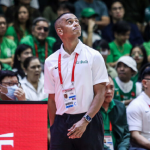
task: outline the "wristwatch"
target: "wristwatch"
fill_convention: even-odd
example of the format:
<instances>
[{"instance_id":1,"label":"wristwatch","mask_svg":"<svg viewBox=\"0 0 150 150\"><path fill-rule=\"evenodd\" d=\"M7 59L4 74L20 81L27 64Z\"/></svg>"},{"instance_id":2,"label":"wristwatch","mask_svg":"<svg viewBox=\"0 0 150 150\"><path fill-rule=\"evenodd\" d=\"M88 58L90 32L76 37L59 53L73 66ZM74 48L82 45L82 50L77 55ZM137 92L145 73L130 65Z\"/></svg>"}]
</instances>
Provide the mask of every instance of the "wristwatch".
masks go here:
<instances>
[{"instance_id":1,"label":"wristwatch","mask_svg":"<svg viewBox=\"0 0 150 150\"><path fill-rule=\"evenodd\" d=\"M92 120L92 119L89 115L85 115L82 117L84 117L86 121L90 123Z\"/></svg>"}]
</instances>

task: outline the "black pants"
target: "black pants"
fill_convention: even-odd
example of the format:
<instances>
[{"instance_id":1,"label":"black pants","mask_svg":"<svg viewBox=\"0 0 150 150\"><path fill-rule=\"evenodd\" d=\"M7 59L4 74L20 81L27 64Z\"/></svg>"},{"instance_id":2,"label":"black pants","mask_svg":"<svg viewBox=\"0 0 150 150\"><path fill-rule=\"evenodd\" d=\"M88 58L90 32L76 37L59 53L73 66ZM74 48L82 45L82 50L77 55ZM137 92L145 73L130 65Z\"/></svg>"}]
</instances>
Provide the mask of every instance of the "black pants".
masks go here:
<instances>
[{"instance_id":1,"label":"black pants","mask_svg":"<svg viewBox=\"0 0 150 150\"><path fill-rule=\"evenodd\" d=\"M83 117L85 113L73 115L67 114L60 115L56 115L54 123L50 128L51 136L50 146L50 150L103 150L103 146L104 142L103 143L104 137L103 125L102 118L100 112L98 112L93 118L92 120L88 125L85 132L83 134L81 138L73 139L69 139L67 135L68 131L68 129L72 127L73 124L77 122Z\"/></svg>"}]
</instances>

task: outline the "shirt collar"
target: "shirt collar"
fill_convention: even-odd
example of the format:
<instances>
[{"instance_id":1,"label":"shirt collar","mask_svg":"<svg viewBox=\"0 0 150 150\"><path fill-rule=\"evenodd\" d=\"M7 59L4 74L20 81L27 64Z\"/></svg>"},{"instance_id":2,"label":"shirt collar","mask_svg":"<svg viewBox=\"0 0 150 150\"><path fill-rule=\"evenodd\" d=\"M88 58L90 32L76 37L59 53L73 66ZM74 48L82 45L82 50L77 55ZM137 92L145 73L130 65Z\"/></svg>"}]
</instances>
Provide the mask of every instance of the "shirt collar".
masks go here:
<instances>
[{"instance_id":1,"label":"shirt collar","mask_svg":"<svg viewBox=\"0 0 150 150\"><path fill-rule=\"evenodd\" d=\"M109 109L108 107L107 113L109 113L113 108L116 104L115 103L113 99L109 104ZM105 110L102 106L103 111L105 111Z\"/></svg>"},{"instance_id":2,"label":"shirt collar","mask_svg":"<svg viewBox=\"0 0 150 150\"><path fill-rule=\"evenodd\" d=\"M79 55L81 51L83 46L83 44L79 39L79 41L73 53L78 53ZM62 42L60 50L62 57L69 57L70 56L64 49L63 44Z\"/></svg>"}]
</instances>

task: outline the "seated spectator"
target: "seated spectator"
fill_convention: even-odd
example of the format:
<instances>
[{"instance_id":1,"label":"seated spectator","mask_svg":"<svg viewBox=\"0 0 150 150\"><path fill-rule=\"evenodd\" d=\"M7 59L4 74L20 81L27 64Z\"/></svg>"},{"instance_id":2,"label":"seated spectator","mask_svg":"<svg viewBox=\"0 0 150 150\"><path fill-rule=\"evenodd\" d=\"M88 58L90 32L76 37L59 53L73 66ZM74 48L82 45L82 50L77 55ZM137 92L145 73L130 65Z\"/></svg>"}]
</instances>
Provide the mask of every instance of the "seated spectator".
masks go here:
<instances>
[{"instance_id":1,"label":"seated spectator","mask_svg":"<svg viewBox=\"0 0 150 150\"><path fill-rule=\"evenodd\" d=\"M26 100L24 91L23 90L21 87L21 83L20 85L17 75L17 74L11 71L5 70L7 71L1 70L0 73L0 100L22 100L22 101Z\"/></svg>"},{"instance_id":2,"label":"seated spectator","mask_svg":"<svg viewBox=\"0 0 150 150\"><path fill-rule=\"evenodd\" d=\"M30 57L29 57L26 59L25 60L23 66L24 64L25 74L26 74L26 78L24 78L21 82L22 87L25 92L26 96L26 100L27 99L31 101L40 101L46 98L48 98L48 94L44 93L44 80L40 79L41 70L41 66L40 62L38 58L34 56Z\"/></svg>"},{"instance_id":3,"label":"seated spectator","mask_svg":"<svg viewBox=\"0 0 150 150\"><path fill-rule=\"evenodd\" d=\"M138 27L140 31L142 31L144 20L144 12L145 8L149 6L150 2L149 4L149 0L137 0L139 1L135 0L121 0L125 8L126 14L125 12L125 17L124 17L126 21L132 22L136 24L137 24Z\"/></svg>"},{"instance_id":4,"label":"seated spectator","mask_svg":"<svg viewBox=\"0 0 150 150\"><path fill-rule=\"evenodd\" d=\"M129 127L129 130L131 134L131 146L129 150L146 150L150 149L150 128L149 124L150 120L150 83L150 69L149 67L145 69L142 75L142 81L143 91L136 99L131 102L127 109L127 119Z\"/></svg>"},{"instance_id":5,"label":"seated spectator","mask_svg":"<svg viewBox=\"0 0 150 150\"><path fill-rule=\"evenodd\" d=\"M16 47L17 47L15 43L13 43L15 42L9 39L4 36L7 28L7 24L6 19L3 15L0 15L0 61L3 63L9 64L9 66L12 62L12 59L14 55Z\"/></svg>"},{"instance_id":6,"label":"seated spectator","mask_svg":"<svg viewBox=\"0 0 150 150\"><path fill-rule=\"evenodd\" d=\"M98 15L96 18L96 22L95 22L99 27L100 28L104 27L108 25L110 21L108 14L107 8L105 4L106 3L101 2L103 1L91 0L80 0L76 2L75 3L75 14L80 20L81 16L81 13L84 8L93 8Z\"/></svg>"},{"instance_id":7,"label":"seated spectator","mask_svg":"<svg viewBox=\"0 0 150 150\"><path fill-rule=\"evenodd\" d=\"M132 81L131 78L133 76L137 73L136 61L131 57L129 56L124 56L120 58L117 63L116 68L118 75L119 76L114 79L115 90L114 99L116 99L122 102L126 105L127 105L135 98L141 93L141 86L138 84Z\"/></svg>"},{"instance_id":8,"label":"seated spectator","mask_svg":"<svg viewBox=\"0 0 150 150\"><path fill-rule=\"evenodd\" d=\"M44 63L46 58L51 54L53 53L52 49L53 45L54 44L56 40L52 37L48 37L49 31L49 23L45 18L39 17L40 18L36 18L33 22L32 27L32 35L29 35L22 39L20 43L21 44L25 44L31 46L33 50L33 55L39 58L40 62L43 63Z\"/></svg>"},{"instance_id":9,"label":"seated spectator","mask_svg":"<svg viewBox=\"0 0 150 150\"><path fill-rule=\"evenodd\" d=\"M0 70L12 70L11 66L7 64L2 63L1 61L0 64Z\"/></svg>"},{"instance_id":10,"label":"seated spectator","mask_svg":"<svg viewBox=\"0 0 150 150\"><path fill-rule=\"evenodd\" d=\"M25 77L25 74L23 64L26 58L31 57L33 55L32 52L32 48L30 46L23 44L22 44L18 46L15 53L13 67L13 71L16 72L18 77L20 81Z\"/></svg>"},{"instance_id":11,"label":"seated spectator","mask_svg":"<svg viewBox=\"0 0 150 150\"><path fill-rule=\"evenodd\" d=\"M147 54L149 63L150 61L150 7L149 7L145 9L145 20L147 23L146 28L145 26L144 37L145 43L144 41L143 46L145 47Z\"/></svg>"},{"instance_id":12,"label":"seated spectator","mask_svg":"<svg viewBox=\"0 0 150 150\"><path fill-rule=\"evenodd\" d=\"M100 111L102 115L104 127L104 142L105 140L104 146L104 150L108 150L112 149L111 147L113 146L113 149L118 150L128 150L130 141L130 135L127 122L126 113L126 109L124 105L120 102L116 100L113 99L114 93L114 85L113 81L109 76L109 83L106 87L105 94L104 102L100 110ZM108 136L111 136L111 141L108 141ZM109 147L111 143L113 145L110 147ZM109 138L110 140L110 137Z\"/></svg>"},{"instance_id":13,"label":"seated spectator","mask_svg":"<svg viewBox=\"0 0 150 150\"><path fill-rule=\"evenodd\" d=\"M8 27L8 28L5 35L6 36L11 39L17 44L15 45L18 45L21 39L26 36L30 34L31 34L31 23L30 14L28 8L26 6L20 5L19 8L18 6L14 16L14 21L13 26Z\"/></svg>"},{"instance_id":14,"label":"seated spectator","mask_svg":"<svg viewBox=\"0 0 150 150\"><path fill-rule=\"evenodd\" d=\"M7 21L9 25L13 25L14 18L14 14L16 9L19 5L25 5L28 9L30 13L30 17L32 22L35 18L42 16L41 15L38 9L36 9L30 6L31 0L14 0L14 4L12 6L8 7L5 13L5 15L7 19ZM35 1L33 3L37 1L33 0Z\"/></svg>"},{"instance_id":15,"label":"seated spectator","mask_svg":"<svg viewBox=\"0 0 150 150\"><path fill-rule=\"evenodd\" d=\"M120 21L115 24L114 23L113 29L115 40L113 42L109 43L110 49L110 54L107 58L107 63L111 64L110 65L110 66L115 67L118 60L121 56L128 55L130 54L130 51L132 47L133 46L126 41L130 38L129 37L131 28L130 27L128 23L124 21Z\"/></svg>"},{"instance_id":16,"label":"seated spectator","mask_svg":"<svg viewBox=\"0 0 150 150\"><path fill-rule=\"evenodd\" d=\"M137 45L133 47L130 52L130 56L136 61L138 71L140 71L143 66L148 63L146 51L143 45ZM139 72L134 76L133 75L132 80L135 82L137 82L139 74Z\"/></svg>"},{"instance_id":17,"label":"seated spectator","mask_svg":"<svg viewBox=\"0 0 150 150\"><path fill-rule=\"evenodd\" d=\"M89 46L90 47L92 47L92 45L96 40L100 40L101 38L100 34L98 32L95 27L96 24L95 23L96 20L95 19L98 14L91 8L87 8L83 9L83 10L81 14L81 25L82 31L83 43Z\"/></svg>"},{"instance_id":18,"label":"seated spectator","mask_svg":"<svg viewBox=\"0 0 150 150\"><path fill-rule=\"evenodd\" d=\"M110 53L110 48L107 42L108 41L106 41L102 39L103 40L98 40L94 42L93 47L94 49L99 51L103 57L104 59L108 74L113 78L117 77L118 76L116 70L108 64L106 63L107 57Z\"/></svg>"},{"instance_id":19,"label":"seated spectator","mask_svg":"<svg viewBox=\"0 0 150 150\"><path fill-rule=\"evenodd\" d=\"M109 42L112 42L114 39L115 38L113 32L113 25L118 22L118 21L123 20L125 12L122 2L119 0L113 0L110 7L110 11L111 21L109 25L105 27L102 31L102 37ZM129 22L127 23L130 25L131 31L129 38L129 41L132 45L141 44L144 42L141 34L136 24Z\"/></svg>"}]
</instances>

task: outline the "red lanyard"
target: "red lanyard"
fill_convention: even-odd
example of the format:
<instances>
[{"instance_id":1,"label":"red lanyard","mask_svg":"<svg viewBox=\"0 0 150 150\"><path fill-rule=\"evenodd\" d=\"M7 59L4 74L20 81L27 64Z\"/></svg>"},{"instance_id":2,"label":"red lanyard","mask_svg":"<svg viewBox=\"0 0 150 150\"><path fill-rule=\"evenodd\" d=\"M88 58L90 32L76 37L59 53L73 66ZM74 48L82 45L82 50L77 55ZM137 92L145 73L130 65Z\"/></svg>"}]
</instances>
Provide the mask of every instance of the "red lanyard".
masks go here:
<instances>
[{"instance_id":1,"label":"red lanyard","mask_svg":"<svg viewBox=\"0 0 150 150\"><path fill-rule=\"evenodd\" d=\"M112 132L112 125L110 121L110 132Z\"/></svg>"},{"instance_id":2,"label":"red lanyard","mask_svg":"<svg viewBox=\"0 0 150 150\"><path fill-rule=\"evenodd\" d=\"M17 33L18 40L20 43L20 38L21 40L19 33Z\"/></svg>"},{"instance_id":3,"label":"red lanyard","mask_svg":"<svg viewBox=\"0 0 150 150\"><path fill-rule=\"evenodd\" d=\"M61 74L61 53L59 53L58 62L58 73L59 71L60 84L63 85L62 75ZM72 71L72 75L71 82L74 83L74 72L77 60L79 54L76 53L73 65Z\"/></svg>"},{"instance_id":4,"label":"red lanyard","mask_svg":"<svg viewBox=\"0 0 150 150\"><path fill-rule=\"evenodd\" d=\"M49 43L45 42L45 60L48 56L48 44ZM36 57L38 57L38 48L36 43L34 43L36 53Z\"/></svg>"}]
</instances>

